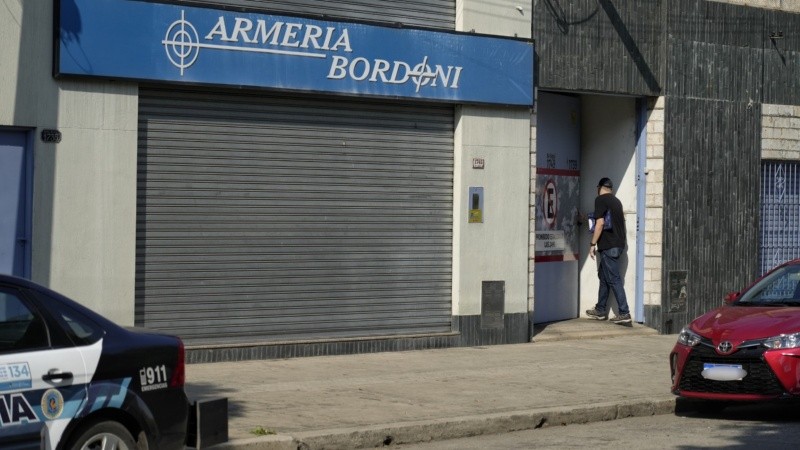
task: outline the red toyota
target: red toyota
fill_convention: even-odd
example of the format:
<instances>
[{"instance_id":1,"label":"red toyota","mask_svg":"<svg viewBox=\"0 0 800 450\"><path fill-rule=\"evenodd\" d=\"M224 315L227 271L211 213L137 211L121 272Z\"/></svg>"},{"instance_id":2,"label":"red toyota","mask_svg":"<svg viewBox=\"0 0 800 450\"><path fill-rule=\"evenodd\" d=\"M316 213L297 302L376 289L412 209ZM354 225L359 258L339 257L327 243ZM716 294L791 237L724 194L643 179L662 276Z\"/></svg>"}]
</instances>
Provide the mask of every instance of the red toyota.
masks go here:
<instances>
[{"instance_id":1,"label":"red toyota","mask_svg":"<svg viewBox=\"0 0 800 450\"><path fill-rule=\"evenodd\" d=\"M673 393L683 397L722 401L751 401L800 396L800 258L776 267L742 292L727 294L724 305L697 318L681 331L677 342L670 355ZM708 402L722 406L726 402Z\"/></svg>"}]
</instances>

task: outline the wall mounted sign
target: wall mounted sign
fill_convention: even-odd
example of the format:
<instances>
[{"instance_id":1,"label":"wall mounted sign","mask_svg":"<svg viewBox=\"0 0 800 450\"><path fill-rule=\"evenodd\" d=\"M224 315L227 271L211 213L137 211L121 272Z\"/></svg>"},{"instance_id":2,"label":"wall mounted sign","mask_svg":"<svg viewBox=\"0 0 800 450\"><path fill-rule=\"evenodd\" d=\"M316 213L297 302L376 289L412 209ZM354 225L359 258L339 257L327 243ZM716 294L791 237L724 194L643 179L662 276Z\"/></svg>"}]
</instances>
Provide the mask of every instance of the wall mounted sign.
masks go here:
<instances>
[{"instance_id":1,"label":"wall mounted sign","mask_svg":"<svg viewBox=\"0 0 800 450\"><path fill-rule=\"evenodd\" d=\"M45 129L41 131L40 137L42 142L47 143L60 143L62 139L62 134L59 130L51 129Z\"/></svg>"},{"instance_id":2,"label":"wall mounted sign","mask_svg":"<svg viewBox=\"0 0 800 450\"><path fill-rule=\"evenodd\" d=\"M682 312L686 312L688 299L688 271L684 270L671 270L668 274L669 304L668 312L671 313Z\"/></svg>"},{"instance_id":3,"label":"wall mounted sign","mask_svg":"<svg viewBox=\"0 0 800 450\"><path fill-rule=\"evenodd\" d=\"M536 231L535 236L536 240L535 247L535 252L551 252L556 251L563 252L566 247L566 243L565 232L562 230L552 230L550 231Z\"/></svg>"},{"instance_id":4,"label":"wall mounted sign","mask_svg":"<svg viewBox=\"0 0 800 450\"><path fill-rule=\"evenodd\" d=\"M533 45L531 41L463 33L401 28L192 7L133 0L61 0L57 26L58 34L55 75L93 76L109 79L124 79L240 86L386 97L427 99L458 103L479 103L533 106Z\"/></svg>"},{"instance_id":5,"label":"wall mounted sign","mask_svg":"<svg viewBox=\"0 0 800 450\"><path fill-rule=\"evenodd\" d=\"M558 190L555 182L553 179L548 179L544 186L542 203L544 214L544 219L547 225L550 229L554 228L556 223L559 205L558 198Z\"/></svg>"}]
</instances>

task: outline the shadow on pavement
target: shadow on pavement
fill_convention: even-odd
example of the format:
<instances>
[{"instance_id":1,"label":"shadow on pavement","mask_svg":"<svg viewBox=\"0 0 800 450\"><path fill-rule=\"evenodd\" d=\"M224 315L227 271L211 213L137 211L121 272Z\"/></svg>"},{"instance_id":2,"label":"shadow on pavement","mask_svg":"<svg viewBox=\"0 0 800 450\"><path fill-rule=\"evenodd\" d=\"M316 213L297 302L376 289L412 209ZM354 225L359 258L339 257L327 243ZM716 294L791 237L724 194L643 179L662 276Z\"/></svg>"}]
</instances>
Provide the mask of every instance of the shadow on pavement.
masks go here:
<instances>
[{"instance_id":1,"label":"shadow on pavement","mask_svg":"<svg viewBox=\"0 0 800 450\"><path fill-rule=\"evenodd\" d=\"M190 403L200 400L208 400L228 397L228 414L229 418L238 417L244 417L245 413L244 409L241 404L231 400L230 395L233 391L230 389L226 389L218 385L207 383L186 383L185 390Z\"/></svg>"},{"instance_id":2,"label":"shadow on pavement","mask_svg":"<svg viewBox=\"0 0 800 450\"><path fill-rule=\"evenodd\" d=\"M676 416L691 418L693 417L710 418L720 420L743 421L790 422L800 422L800 399L790 399L761 402L728 402L706 401L692 399L678 398L676 402L675 411Z\"/></svg>"}]
</instances>

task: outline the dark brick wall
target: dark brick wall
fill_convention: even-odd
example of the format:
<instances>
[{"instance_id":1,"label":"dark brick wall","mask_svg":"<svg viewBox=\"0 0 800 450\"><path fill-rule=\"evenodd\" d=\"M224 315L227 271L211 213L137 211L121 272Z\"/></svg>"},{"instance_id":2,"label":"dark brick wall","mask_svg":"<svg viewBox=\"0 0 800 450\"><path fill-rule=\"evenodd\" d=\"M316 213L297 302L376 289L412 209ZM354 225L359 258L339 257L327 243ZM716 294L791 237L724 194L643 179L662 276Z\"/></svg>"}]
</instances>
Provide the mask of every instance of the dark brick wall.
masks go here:
<instances>
[{"instance_id":1,"label":"dark brick wall","mask_svg":"<svg viewBox=\"0 0 800 450\"><path fill-rule=\"evenodd\" d=\"M452 333L423 336L407 336L307 342L279 343L268 343L238 346L212 347L188 347L186 351L186 363L206 363L249 360L276 359L302 357L401 351L502 344L523 343L529 341L528 320L528 313L505 314L503 329L485 329L481 327L481 316L454 316Z\"/></svg>"},{"instance_id":2,"label":"dark brick wall","mask_svg":"<svg viewBox=\"0 0 800 450\"><path fill-rule=\"evenodd\" d=\"M667 0L533 0L533 26L532 35L535 41L537 69L535 77L538 89L617 93L650 96L660 95L663 89L664 69L664 7Z\"/></svg>"}]
</instances>

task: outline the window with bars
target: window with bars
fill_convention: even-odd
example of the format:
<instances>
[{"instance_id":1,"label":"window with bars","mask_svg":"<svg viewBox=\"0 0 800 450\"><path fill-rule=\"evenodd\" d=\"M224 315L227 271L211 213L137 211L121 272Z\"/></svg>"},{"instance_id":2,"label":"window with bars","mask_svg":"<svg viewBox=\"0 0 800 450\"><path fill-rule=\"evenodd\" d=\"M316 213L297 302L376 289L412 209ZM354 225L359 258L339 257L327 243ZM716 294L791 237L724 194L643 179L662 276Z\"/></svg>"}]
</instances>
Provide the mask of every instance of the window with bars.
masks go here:
<instances>
[{"instance_id":1,"label":"window with bars","mask_svg":"<svg viewBox=\"0 0 800 450\"><path fill-rule=\"evenodd\" d=\"M760 266L762 274L779 264L800 257L800 162L790 161L762 161L761 189L760 242Z\"/></svg>"}]
</instances>

